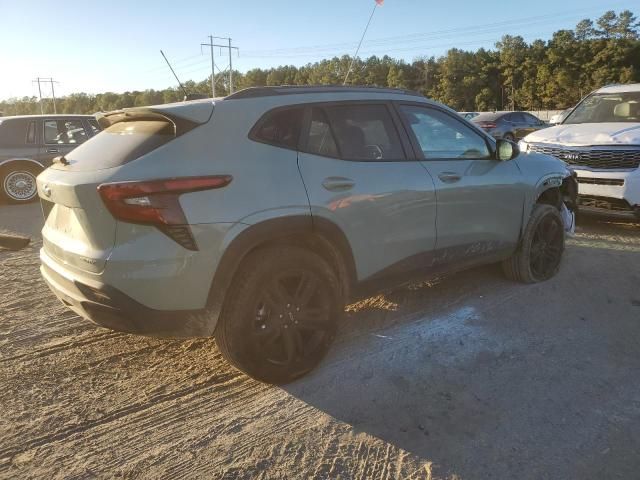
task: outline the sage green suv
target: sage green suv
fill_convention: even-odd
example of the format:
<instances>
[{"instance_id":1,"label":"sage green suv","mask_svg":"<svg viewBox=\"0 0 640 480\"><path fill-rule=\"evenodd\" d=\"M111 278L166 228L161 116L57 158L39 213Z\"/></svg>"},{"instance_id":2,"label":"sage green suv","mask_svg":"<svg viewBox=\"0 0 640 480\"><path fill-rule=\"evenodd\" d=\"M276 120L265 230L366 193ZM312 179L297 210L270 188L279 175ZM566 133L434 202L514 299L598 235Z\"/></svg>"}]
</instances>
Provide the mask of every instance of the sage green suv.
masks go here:
<instances>
[{"instance_id":1,"label":"sage green suv","mask_svg":"<svg viewBox=\"0 0 640 480\"><path fill-rule=\"evenodd\" d=\"M310 371L323 358L333 340L344 305L350 300L415 280L482 264L502 261L508 277L525 282L545 281L558 271L564 246L565 218L572 213L576 182L562 161L540 154L520 154L515 143L494 139L446 107L407 90L341 87L269 87L243 90L224 98L116 111L98 118L103 131L53 164L38 177L38 189L46 218L41 255L43 276L55 294L75 312L107 328L142 334L172 336L215 336L222 354L235 366L263 382L286 383Z\"/></svg>"}]
</instances>

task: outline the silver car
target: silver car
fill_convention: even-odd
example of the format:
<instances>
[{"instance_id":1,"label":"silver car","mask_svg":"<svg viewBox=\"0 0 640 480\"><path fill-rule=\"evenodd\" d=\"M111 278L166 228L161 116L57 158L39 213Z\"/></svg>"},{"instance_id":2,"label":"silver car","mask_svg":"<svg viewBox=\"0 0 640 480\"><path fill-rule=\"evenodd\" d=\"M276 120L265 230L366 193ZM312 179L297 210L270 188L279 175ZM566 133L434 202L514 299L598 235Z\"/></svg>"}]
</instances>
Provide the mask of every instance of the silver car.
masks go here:
<instances>
[{"instance_id":1,"label":"silver car","mask_svg":"<svg viewBox=\"0 0 640 480\"><path fill-rule=\"evenodd\" d=\"M502 262L509 278L526 282L545 281L558 271L564 246L564 224L560 213L573 206L575 182L562 161L540 154L520 154L515 143L494 139L446 107L409 91L350 87L269 87L244 90L225 98L111 112L98 120L105 131L58 160L38 177L38 190L46 217L41 254L43 276L55 294L73 311L105 327L134 333L170 336L215 336L222 354L235 366L261 381L285 384L316 367L329 348L346 301L415 280L492 262Z\"/></svg>"}]
</instances>

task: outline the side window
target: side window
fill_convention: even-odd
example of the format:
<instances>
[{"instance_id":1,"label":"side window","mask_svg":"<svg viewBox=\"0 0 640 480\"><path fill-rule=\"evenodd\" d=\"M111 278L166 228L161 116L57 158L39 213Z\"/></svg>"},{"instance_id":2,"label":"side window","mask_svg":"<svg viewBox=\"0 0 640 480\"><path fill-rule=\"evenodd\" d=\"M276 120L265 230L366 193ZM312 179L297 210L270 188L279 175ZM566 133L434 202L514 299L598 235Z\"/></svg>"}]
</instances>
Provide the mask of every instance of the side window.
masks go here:
<instances>
[{"instance_id":1,"label":"side window","mask_svg":"<svg viewBox=\"0 0 640 480\"><path fill-rule=\"evenodd\" d=\"M324 109L329 120L341 158L356 161L379 160L394 160L405 159L404 151L390 113L385 105L350 104L344 105L329 106Z\"/></svg>"},{"instance_id":2,"label":"side window","mask_svg":"<svg viewBox=\"0 0 640 480\"><path fill-rule=\"evenodd\" d=\"M26 143L29 144L34 144L36 140L35 141L36 133L36 125L35 121L31 121L28 126L26 138Z\"/></svg>"},{"instance_id":3,"label":"side window","mask_svg":"<svg viewBox=\"0 0 640 480\"><path fill-rule=\"evenodd\" d=\"M73 119L65 120L46 120L44 123L44 138L46 144L65 144L78 145L87 140L87 134L80 120Z\"/></svg>"},{"instance_id":4,"label":"side window","mask_svg":"<svg viewBox=\"0 0 640 480\"><path fill-rule=\"evenodd\" d=\"M401 105L400 109L404 118L410 127L426 159L491 159L491 154L483 137L462 122L439 110L417 106L407 105Z\"/></svg>"},{"instance_id":5,"label":"side window","mask_svg":"<svg viewBox=\"0 0 640 480\"><path fill-rule=\"evenodd\" d=\"M269 113L259 121L249 138L272 145L284 147L292 149L297 149L298 142L304 111L303 107L294 107L296 108L280 109Z\"/></svg>"},{"instance_id":6,"label":"side window","mask_svg":"<svg viewBox=\"0 0 640 480\"><path fill-rule=\"evenodd\" d=\"M312 110L309 132L306 145L306 151L313 154L332 157L339 157L337 145L328 120L326 114L322 108L314 107Z\"/></svg>"},{"instance_id":7,"label":"side window","mask_svg":"<svg viewBox=\"0 0 640 480\"><path fill-rule=\"evenodd\" d=\"M530 114L526 113L524 115L526 120L528 124L533 126L538 125L541 123L539 119Z\"/></svg>"},{"instance_id":8,"label":"side window","mask_svg":"<svg viewBox=\"0 0 640 480\"><path fill-rule=\"evenodd\" d=\"M101 130L97 121L95 118L90 118L87 120L91 130L92 135L94 136L98 134Z\"/></svg>"},{"instance_id":9,"label":"side window","mask_svg":"<svg viewBox=\"0 0 640 480\"><path fill-rule=\"evenodd\" d=\"M519 124L528 124L529 122L525 116L521 113L513 113L509 116L511 117L511 122Z\"/></svg>"}]
</instances>

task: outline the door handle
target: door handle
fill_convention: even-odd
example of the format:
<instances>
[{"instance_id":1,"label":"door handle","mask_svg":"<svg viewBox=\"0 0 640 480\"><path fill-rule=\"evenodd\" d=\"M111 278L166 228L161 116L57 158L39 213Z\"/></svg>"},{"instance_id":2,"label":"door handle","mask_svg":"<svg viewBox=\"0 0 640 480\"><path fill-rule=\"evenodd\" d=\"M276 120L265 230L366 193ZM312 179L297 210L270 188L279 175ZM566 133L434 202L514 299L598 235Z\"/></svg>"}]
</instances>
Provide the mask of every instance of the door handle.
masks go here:
<instances>
[{"instance_id":1,"label":"door handle","mask_svg":"<svg viewBox=\"0 0 640 480\"><path fill-rule=\"evenodd\" d=\"M49 153L59 153L59 149L55 148L47 148L46 152Z\"/></svg>"},{"instance_id":2,"label":"door handle","mask_svg":"<svg viewBox=\"0 0 640 480\"><path fill-rule=\"evenodd\" d=\"M328 177L323 180L322 184L325 189L331 191L342 191L349 190L355 186L355 182L351 179L344 177Z\"/></svg>"},{"instance_id":3,"label":"door handle","mask_svg":"<svg viewBox=\"0 0 640 480\"><path fill-rule=\"evenodd\" d=\"M453 172L442 172L442 173L438 175L439 179L445 183L453 183L457 182L461 180L461 175L457 173Z\"/></svg>"}]
</instances>

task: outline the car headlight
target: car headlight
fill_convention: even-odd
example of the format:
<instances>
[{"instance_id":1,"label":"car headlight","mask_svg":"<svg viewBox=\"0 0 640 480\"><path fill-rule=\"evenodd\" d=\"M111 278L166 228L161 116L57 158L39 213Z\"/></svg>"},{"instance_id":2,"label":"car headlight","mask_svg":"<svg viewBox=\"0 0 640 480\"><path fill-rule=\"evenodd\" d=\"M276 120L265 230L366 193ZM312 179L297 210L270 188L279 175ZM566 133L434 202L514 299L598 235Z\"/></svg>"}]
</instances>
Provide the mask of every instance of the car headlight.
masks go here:
<instances>
[{"instance_id":1,"label":"car headlight","mask_svg":"<svg viewBox=\"0 0 640 480\"><path fill-rule=\"evenodd\" d=\"M529 151L529 144L523 140L521 140L518 145L519 145L520 151L524 153L528 153Z\"/></svg>"}]
</instances>

